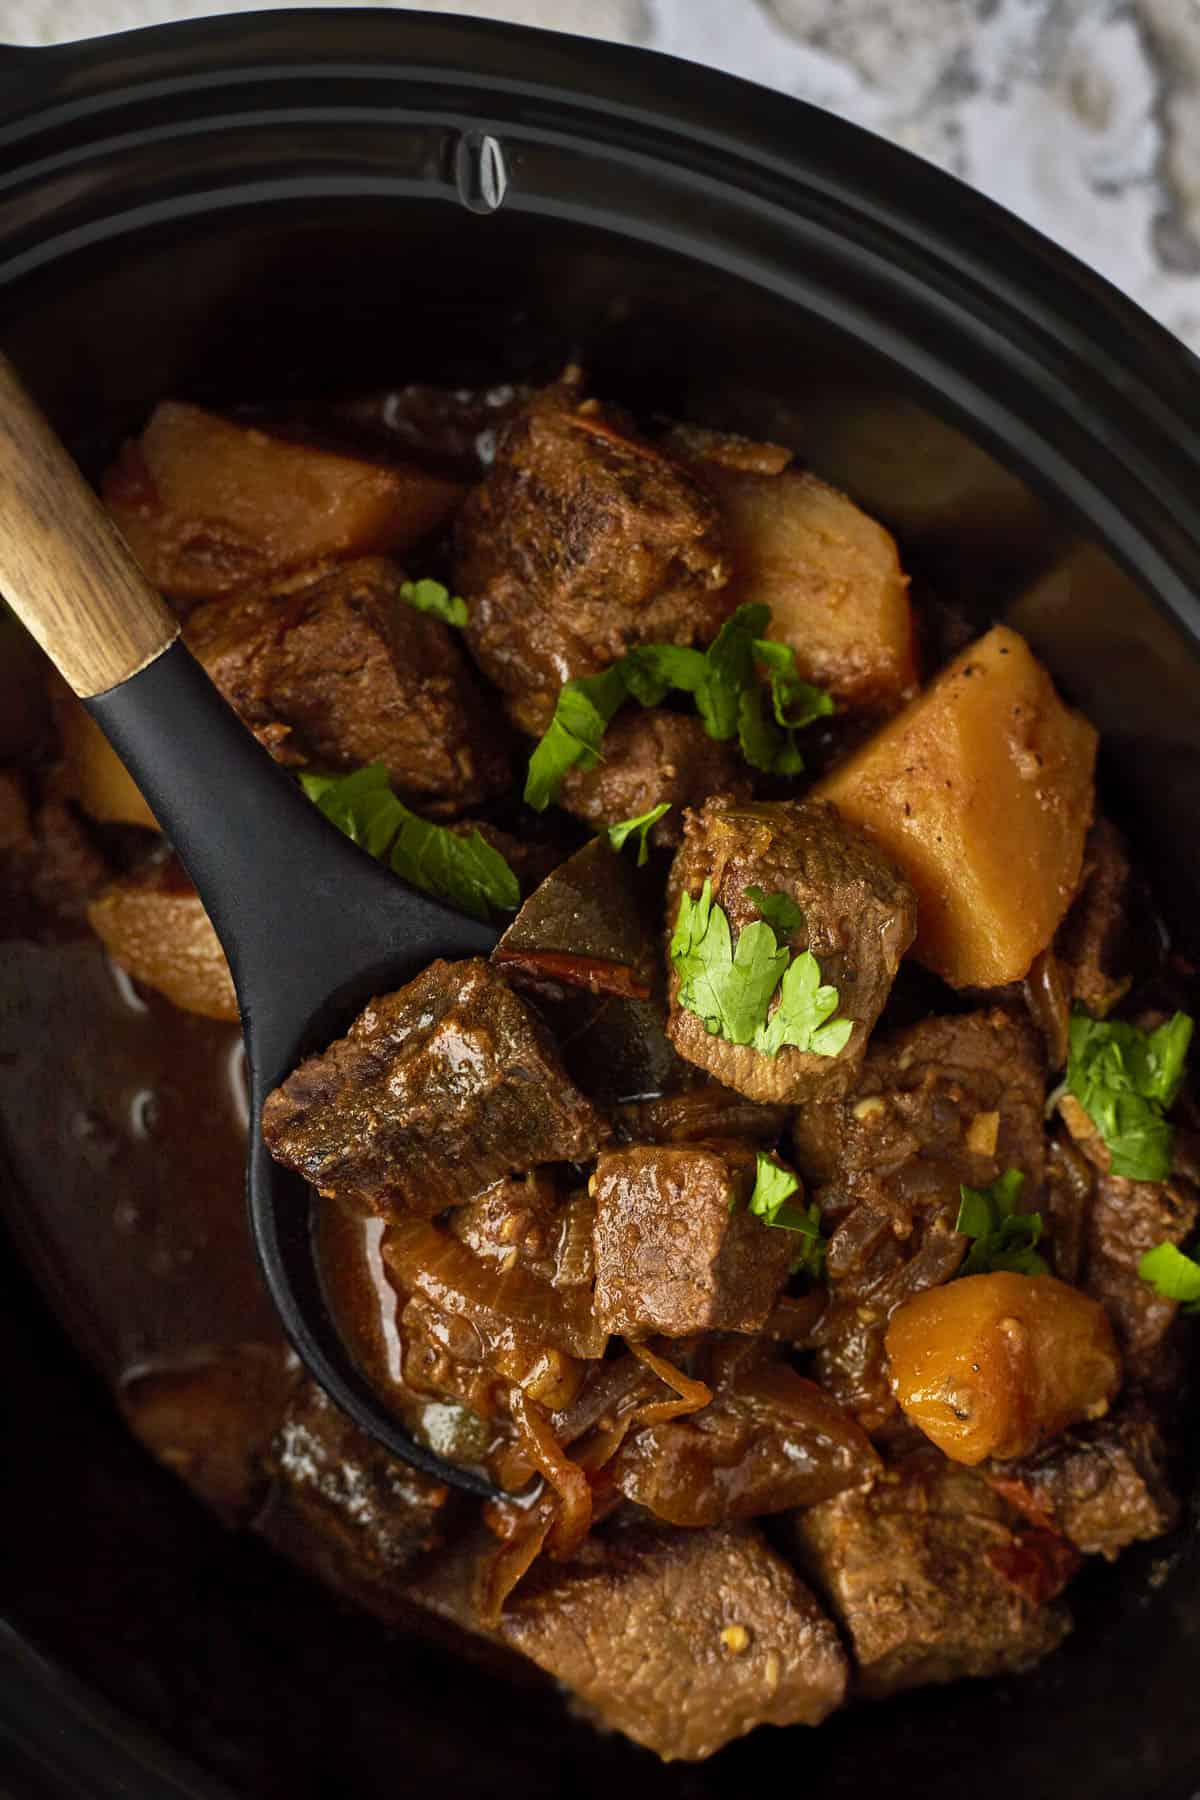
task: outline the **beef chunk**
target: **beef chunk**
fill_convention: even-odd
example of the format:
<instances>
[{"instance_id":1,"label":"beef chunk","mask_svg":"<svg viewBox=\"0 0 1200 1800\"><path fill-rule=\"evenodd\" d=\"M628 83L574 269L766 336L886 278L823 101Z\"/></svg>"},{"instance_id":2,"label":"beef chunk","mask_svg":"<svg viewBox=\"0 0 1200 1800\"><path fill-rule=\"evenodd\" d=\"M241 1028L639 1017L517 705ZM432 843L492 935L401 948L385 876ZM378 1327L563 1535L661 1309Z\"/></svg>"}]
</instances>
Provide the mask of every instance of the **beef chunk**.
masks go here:
<instances>
[{"instance_id":1,"label":"beef chunk","mask_svg":"<svg viewBox=\"0 0 1200 1800\"><path fill-rule=\"evenodd\" d=\"M692 1533L637 1525L588 1542L571 1564L531 1576L500 1623L503 1639L571 1689L603 1726L621 1731L666 1760L700 1760L760 1724L818 1724L842 1702L847 1663L833 1627L797 1576L748 1528L716 1528Z\"/></svg>"},{"instance_id":2,"label":"beef chunk","mask_svg":"<svg viewBox=\"0 0 1200 1800\"><path fill-rule=\"evenodd\" d=\"M583 1160L595 1153L605 1133L592 1105L571 1085L544 1030L486 961L474 959L460 963L436 962L403 988L370 1003L343 1038L303 1065L266 1100L262 1127L272 1154L327 1194L383 1214L408 1211L427 1217L472 1198L495 1181L545 1162Z\"/></svg>"},{"instance_id":3,"label":"beef chunk","mask_svg":"<svg viewBox=\"0 0 1200 1800\"><path fill-rule=\"evenodd\" d=\"M107 885L87 909L88 921L113 959L131 975L164 995L173 1005L209 1018L237 1022L239 1012L232 976L216 933L196 891L176 857L151 862Z\"/></svg>"},{"instance_id":4,"label":"beef chunk","mask_svg":"<svg viewBox=\"0 0 1200 1800\"><path fill-rule=\"evenodd\" d=\"M669 1523L683 1527L698 1527L806 1506L868 1481L878 1471L879 1460L862 1430L822 1389L799 1375L790 1365L764 1355L759 1344L742 1339L714 1358L697 1357L692 1369L713 1384L713 1402L688 1416L637 1426L626 1439L607 1473L622 1493ZM713 1373L713 1359L727 1365Z\"/></svg>"},{"instance_id":5,"label":"beef chunk","mask_svg":"<svg viewBox=\"0 0 1200 1800\"><path fill-rule=\"evenodd\" d=\"M665 801L672 809L651 828L650 841L658 847L676 847L682 840L684 807L698 808L715 793L748 802L753 786L747 767L729 746L711 739L698 719L655 709L650 711L628 710L618 716L603 738L604 760L591 770L576 766L566 773L559 795L560 805L598 829L641 815Z\"/></svg>"},{"instance_id":6,"label":"beef chunk","mask_svg":"<svg viewBox=\"0 0 1200 1800\"><path fill-rule=\"evenodd\" d=\"M461 485L408 463L385 462L286 438L189 405L167 401L155 410L140 441L126 445L104 481L103 497L153 584L184 605L273 579L304 564L330 558L405 551L448 517L462 493Z\"/></svg>"},{"instance_id":7,"label":"beef chunk","mask_svg":"<svg viewBox=\"0 0 1200 1800\"><path fill-rule=\"evenodd\" d=\"M993 1464L988 1477L994 1489L1035 1525L1055 1531L1084 1552L1114 1559L1129 1543L1158 1537L1173 1528L1178 1516L1178 1502L1167 1481L1165 1448L1155 1418L1145 1406L1137 1402L1120 1407L1107 1417L1062 1436L1032 1456L1019 1461Z\"/></svg>"},{"instance_id":8,"label":"beef chunk","mask_svg":"<svg viewBox=\"0 0 1200 1800\"><path fill-rule=\"evenodd\" d=\"M749 1332L760 1330L786 1278L796 1248L789 1233L766 1226L744 1206L754 1185L755 1157L748 1147L738 1144L681 1147L649 1146L607 1152L600 1156L592 1185L595 1201L596 1311L608 1331L639 1339L658 1334L675 1337L713 1328Z\"/></svg>"},{"instance_id":9,"label":"beef chunk","mask_svg":"<svg viewBox=\"0 0 1200 1800\"><path fill-rule=\"evenodd\" d=\"M561 389L556 399L532 407L506 430L487 478L471 493L456 522L455 582L470 606L467 642L485 674L501 689L514 722L533 735L544 730L564 681L600 671L633 644L662 641L691 645L709 642L729 609L722 591L727 572L716 502L686 469L586 402L580 407Z\"/></svg>"},{"instance_id":10,"label":"beef chunk","mask_svg":"<svg viewBox=\"0 0 1200 1800\"><path fill-rule=\"evenodd\" d=\"M1027 1571L1016 1568L1015 1550L1035 1559L1051 1548L1038 1538L1028 1544L1013 1527L1011 1511L981 1476L930 1452L919 1452L889 1472L868 1492L848 1492L792 1516L795 1542L803 1564L848 1636L864 1697L878 1698L926 1684L1015 1672L1029 1668L1058 1645L1069 1630L1069 1617L1060 1605L1034 1603Z\"/></svg>"},{"instance_id":11,"label":"beef chunk","mask_svg":"<svg viewBox=\"0 0 1200 1800\"><path fill-rule=\"evenodd\" d=\"M788 1108L760 1105L715 1082L702 1080L673 1093L627 1102L614 1109L614 1122L621 1138L634 1143L681 1143L714 1138L744 1138L766 1145L776 1144L789 1119Z\"/></svg>"},{"instance_id":12,"label":"beef chunk","mask_svg":"<svg viewBox=\"0 0 1200 1800\"><path fill-rule=\"evenodd\" d=\"M678 1005L679 977L671 975L669 1035L680 1054L753 1100L796 1103L847 1091L861 1068L869 1034L885 1004L902 957L916 931L914 894L886 856L828 806L784 803L738 806L715 800L687 818L683 846L675 858L668 890L668 921L674 924L684 892L697 899L707 879L735 934L762 915L746 890L755 885L769 895L782 893L799 908L803 918L792 932L775 934L795 954L809 949L818 961L822 981L837 987L839 1016L853 1020L856 1028L838 1056L821 1056L789 1045L772 1056L708 1032L704 1019Z\"/></svg>"},{"instance_id":13,"label":"beef chunk","mask_svg":"<svg viewBox=\"0 0 1200 1800\"><path fill-rule=\"evenodd\" d=\"M5 902L2 929L7 932L35 931L41 928L43 912L72 927L81 920L92 897L108 878L111 870L73 807L53 798L38 803L22 777L14 771L0 771L0 868Z\"/></svg>"},{"instance_id":14,"label":"beef chunk","mask_svg":"<svg viewBox=\"0 0 1200 1800\"><path fill-rule=\"evenodd\" d=\"M563 1222L563 1205L554 1179L544 1170L506 1178L455 1210L449 1221L449 1230L477 1256L502 1265L505 1270L520 1266L550 1281L555 1273L557 1248Z\"/></svg>"},{"instance_id":15,"label":"beef chunk","mask_svg":"<svg viewBox=\"0 0 1200 1800\"><path fill-rule=\"evenodd\" d=\"M1011 1167L1027 1177L1020 1202L1028 1210L1037 1210L1044 1170L1043 1069L1039 1040L1025 1020L997 1009L924 1021L872 1043L856 1089L844 1099L803 1108L794 1119L794 1143L799 1163L815 1183L829 1242L826 1264L831 1301L816 1330L818 1377L872 1429L885 1422L895 1408L887 1380L882 1338L889 1315L903 1300L954 1275L966 1252L967 1240L955 1231L962 1182L985 1187Z\"/></svg>"},{"instance_id":16,"label":"beef chunk","mask_svg":"<svg viewBox=\"0 0 1200 1800\"><path fill-rule=\"evenodd\" d=\"M209 603L192 614L186 640L228 701L273 750L281 740L289 757L343 770L381 761L402 797L431 815L458 811L501 790L511 772L502 740L448 626L399 599L400 571L382 557L356 561L283 593L263 591Z\"/></svg>"},{"instance_id":17,"label":"beef chunk","mask_svg":"<svg viewBox=\"0 0 1200 1800\"><path fill-rule=\"evenodd\" d=\"M296 1393L280 1425L270 1453L271 1490L255 1527L271 1544L354 1601L387 1619L403 1616L405 1606L403 1572L425 1552L441 1541L443 1512L450 1496L446 1487L388 1455L350 1421L314 1383L305 1380Z\"/></svg>"},{"instance_id":18,"label":"beef chunk","mask_svg":"<svg viewBox=\"0 0 1200 1800\"><path fill-rule=\"evenodd\" d=\"M1162 1242L1182 1244L1191 1236L1200 1217L1200 1196L1189 1180L1177 1175L1165 1182L1137 1182L1096 1170L1094 1196L1085 1229L1082 1282L1086 1291L1102 1302L1111 1317L1122 1352L1127 1380L1165 1393L1177 1386L1181 1371L1175 1327L1179 1311L1177 1303L1159 1296L1137 1273L1142 1255Z\"/></svg>"},{"instance_id":19,"label":"beef chunk","mask_svg":"<svg viewBox=\"0 0 1200 1800\"><path fill-rule=\"evenodd\" d=\"M1083 867L1077 894L1055 938L1055 951L1070 997L1098 1017L1104 1017L1126 992L1131 982L1124 966L1128 924L1127 911L1130 867L1122 836L1109 821L1101 817L1094 822L1085 844Z\"/></svg>"},{"instance_id":20,"label":"beef chunk","mask_svg":"<svg viewBox=\"0 0 1200 1800\"><path fill-rule=\"evenodd\" d=\"M298 1362L286 1344L249 1343L198 1353L186 1360L143 1365L131 1371L122 1382L118 1396L126 1423L147 1449L183 1480L230 1525L246 1524L267 1492L267 1454L300 1378Z\"/></svg>"}]
</instances>

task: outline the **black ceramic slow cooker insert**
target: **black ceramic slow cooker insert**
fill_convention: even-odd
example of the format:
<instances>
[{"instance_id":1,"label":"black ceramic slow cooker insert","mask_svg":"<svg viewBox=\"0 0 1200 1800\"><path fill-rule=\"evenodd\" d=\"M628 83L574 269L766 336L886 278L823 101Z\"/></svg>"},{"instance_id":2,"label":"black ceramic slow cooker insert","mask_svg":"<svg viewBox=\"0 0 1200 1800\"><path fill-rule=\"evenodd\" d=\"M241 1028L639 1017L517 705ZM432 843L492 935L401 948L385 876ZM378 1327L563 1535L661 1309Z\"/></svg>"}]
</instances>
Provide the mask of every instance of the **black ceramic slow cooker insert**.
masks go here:
<instances>
[{"instance_id":1,"label":"black ceramic slow cooker insert","mask_svg":"<svg viewBox=\"0 0 1200 1800\"><path fill-rule=\"evenodd\" d=\"M964 186L860 130L756 87L647 53L438 15L341 11L250 14L0 57L0 325L3 343L91 472L165 394L218 403L403 383L543 378L579 354L606 397L784 441L896 530L906 561L975 610L1015 622L1105 734L1107 793L1155 876L1180 947L1200 952L1200 364L1100 279ZM123 1434L63 1260L34 1228L37 1198L20 1187L20 1108L5 1118L4 1445L0 1666L0 1785L15 1796L272 1796L316 1800L451 1793L462 1800L754 1795L997 1800L1184 1800L1200 1783L1200 1561L1193 1524L1085 1574L1067 1646L1031 1678L922 1692L839 1715L818 1732L761 1730L701 1767L664 1767L622 1741L590 1733L543 1684L512 1685L417 1636L387 1635L248 1541L227 1535Z\"/></svg>"}]
</instances>

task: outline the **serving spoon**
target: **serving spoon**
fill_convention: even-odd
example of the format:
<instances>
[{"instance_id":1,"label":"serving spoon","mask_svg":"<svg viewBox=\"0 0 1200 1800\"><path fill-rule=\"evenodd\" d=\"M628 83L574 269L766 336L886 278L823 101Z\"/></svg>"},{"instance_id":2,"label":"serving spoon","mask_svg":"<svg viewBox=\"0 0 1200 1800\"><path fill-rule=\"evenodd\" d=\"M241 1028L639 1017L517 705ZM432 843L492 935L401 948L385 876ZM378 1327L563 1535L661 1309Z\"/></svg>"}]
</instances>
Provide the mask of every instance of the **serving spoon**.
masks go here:
<instances>
[{"instance_id":1,"label":"serving spoon","mask_svg":"<svg viewBox=\"0 0 1200 1800\"><path fill-rule=\"evenodd\" d=\"M311 1189L271 1159L260 1131L263 1100L304 1058L339 1035L372 996L401 984L434 959L488 955L499 933L406 885L336 831L245 727L183 643L178 621L148 582L117 529L7 359L0 355L0 591L101 727L144 795L195 884L230 964L239 1003L250 1085L247 1191L252 1236L268 1290L290 1342L313 1377L356 1423L404 1461L453 1486L484 1497L498 1492L482 1475L443 1460L408 1435L357 1367L326 1305L313 1241Z\"/></svg>"}]
</instances>

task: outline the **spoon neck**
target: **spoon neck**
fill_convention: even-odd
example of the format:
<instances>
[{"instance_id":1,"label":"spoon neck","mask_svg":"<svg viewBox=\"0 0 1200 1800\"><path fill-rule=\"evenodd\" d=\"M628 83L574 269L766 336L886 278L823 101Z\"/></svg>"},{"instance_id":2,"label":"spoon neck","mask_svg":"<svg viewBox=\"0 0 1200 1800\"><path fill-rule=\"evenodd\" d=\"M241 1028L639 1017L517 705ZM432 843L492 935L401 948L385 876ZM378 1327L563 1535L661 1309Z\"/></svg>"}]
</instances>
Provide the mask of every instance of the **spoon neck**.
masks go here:
<instances>
[{"instance_id":1,"label":"spoon neck","mask_svg":"<svg viewBox=\"0 0 1200 1800\"><path fill-rule=\"evenodd\" d=\"M402 884L331 827L240 720L180 640L123 684L85 702L129 769L195 885L231 965L258 1085L280 1079L301 1033L417 968L438 954L487 954L496 936Z\"/></svg>"}]
</instances>

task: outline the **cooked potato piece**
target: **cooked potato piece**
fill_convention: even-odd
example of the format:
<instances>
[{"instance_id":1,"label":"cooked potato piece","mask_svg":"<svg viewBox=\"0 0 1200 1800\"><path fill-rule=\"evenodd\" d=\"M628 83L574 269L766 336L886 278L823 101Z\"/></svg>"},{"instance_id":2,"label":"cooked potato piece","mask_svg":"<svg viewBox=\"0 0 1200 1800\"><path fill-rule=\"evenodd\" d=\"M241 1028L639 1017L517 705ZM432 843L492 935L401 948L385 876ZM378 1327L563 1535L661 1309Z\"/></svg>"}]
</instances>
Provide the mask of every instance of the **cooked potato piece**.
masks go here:
<instances>
[{"instance_id":1,"label":"cooked potato piece","mask_svg":"<svg viewBox=\"0 0 1200 1800\"><path fill-rule=\"evenodd\" d=\"M1086 720L1062 704L1048 675L1020 636L997 626L954 659L923 694L815 787L812 795L833 802L843 816L862 826L889 852L918 894L918 931L912 955L955 986L994 987L1025 976L1035 956L1049 943L1077 887L1094 801L1093 778L1097 733Z\"/></svg>"},{"instance_id":2,"label":"cooked potato piece","mask_svg":"<svg viewBox=\"0 0 1200 1800\"><path fill-rule=\"evenodd\" d=\"M56 689L53 699L55 720L59 735L62 758L62 788L90 817L105 823L131 824L158 830L157 822L146 800L96 721L64 685L60 694Z\"/></svg>"},{"instance_id":3,"label":"cooked potato piece","mask_svg":"<svg viewBox=\"0 0 1200 1800\"><path fill-rule=\"evenodd\" d=\"M1104 1414L1120 1383L1121 1366L1108 1316L1096 1301L1053 1277L999 1272L968 1277L919 1293L896 1310L887 1328L886 1343L892 1389L907 1416L952 1460L973 1465L989 1457L1011 1458L1025 1455L1075 1422Z\"/></svg>"},{"instance_id":4,"label":"cooked potato piece","mask_svg":"<svg viewBox=\"0 0 1200 1800\"><path fill-rule=\"evenodd\" d=\"M139 441L126 445L104 482L103 497L151 581L175 599L195 602L326 559L405 551L447 518L464 491L461 486L411 465L390 465L269 434L188 404L166 401L156 409Z\"/></svg>"},{"instance_id":5,"label":"cooked potato piece","mask_svg":"<svg viewBox=\"0 0 1200 1800\"><path fill-rule=\"evenodd\" d=\"M239 1015L232 977L214 929L195 890L175 858L111 883L88 908L88 920L114 960L132 976L158 991L179 1008L211 1018L235 1022Z\"/></svg>"},{"instance_id":6,"label":"cooked potato piece","mask_svg":"<svg viewBox=\"0 0 1200 1800\"><path fill-rule=\"evenodd\" d=\"M733 558L732 590L738 603L765 603L773 610L768 636L791 646L803 677L824 687L849 705L893 708L914 691L917 677L908 584L892 536L843 494L805 471L788 469L776 474L759 473L715 463L704 464L704 477L722 502Z\"/></svg>"}]
</instances>

